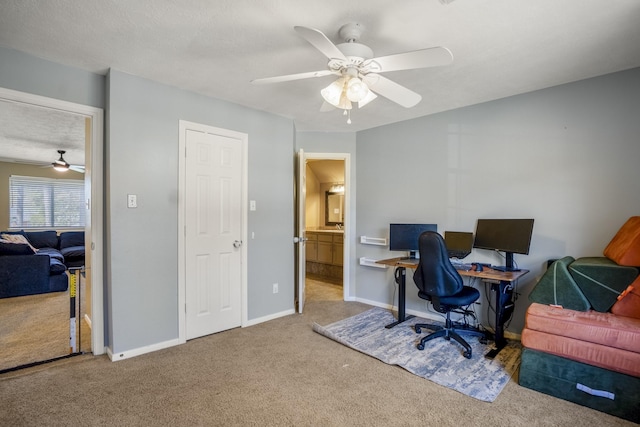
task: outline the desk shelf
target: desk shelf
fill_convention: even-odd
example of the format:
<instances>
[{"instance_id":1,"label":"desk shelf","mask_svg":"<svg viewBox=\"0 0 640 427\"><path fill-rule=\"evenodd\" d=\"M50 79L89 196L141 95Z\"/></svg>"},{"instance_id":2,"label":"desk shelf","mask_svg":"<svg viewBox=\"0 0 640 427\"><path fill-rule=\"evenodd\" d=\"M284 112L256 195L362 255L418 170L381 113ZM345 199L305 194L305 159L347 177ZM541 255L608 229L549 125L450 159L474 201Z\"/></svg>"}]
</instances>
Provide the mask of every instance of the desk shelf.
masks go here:
<instances>
[{"instance_id":1,"label":"desk shelf","mask_svg":"<svg viewBox=\"0 0 640 427\"><path fill-rule=\"evenodd\" d=\"M380 238L364 236L360 236L360 243L363 244L371 245L386 246L387 244L387 239L385 238Z\"/></svg>"},{"instance_id":2,"label":"desk shelf","mask_svg":"<svg viewBox=\"0 0 640 427\"><path fill-rule=\"evenodd\" d=\"M360 265L377 268L384 269L385 269L389 266L382 264L378 264L374 259L363 257L362 256L359 260Z\"/></svg>"}]
</instances>

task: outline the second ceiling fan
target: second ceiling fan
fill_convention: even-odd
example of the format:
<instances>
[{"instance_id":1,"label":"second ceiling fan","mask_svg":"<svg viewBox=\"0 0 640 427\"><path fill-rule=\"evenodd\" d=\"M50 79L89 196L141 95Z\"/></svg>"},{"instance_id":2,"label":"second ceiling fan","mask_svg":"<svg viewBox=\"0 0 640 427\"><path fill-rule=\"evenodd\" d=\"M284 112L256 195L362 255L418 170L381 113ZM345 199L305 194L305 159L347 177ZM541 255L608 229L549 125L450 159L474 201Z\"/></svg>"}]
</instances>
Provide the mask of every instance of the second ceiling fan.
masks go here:
<instances>
[{"instance_id":1,"label":"second ceiling fan","mask_svg":"<svg viewBox=\"0 0 640 427\"><path fill-rule=\"evenodd\" d=\"M60 155L59 159L52 162L50 166L56 170L62 172L64 172L68 170L72 170L77 172L84 173L85 171L85 167L81 165L72 165L67 162L62 156L67 152L64 150L56 150Z\"/></svg>"},{"instance_id":2,"label":"second ceiling fan","mask_svg":"<svg viewBox=\"0 0 640 427\"><path fill-rule=\"evenodd\" d=\"M344 110L345 114L352 109L352 103L357 103L359 109L380 95L406 108L410 108L421 102L421 95L381 75L385 72L423 68L446 65L452 63L453 54L446 47L435 47L374 58L373 51L367 46L358 42L364 27L358 23L349 23L340 28L339 35L345 42L335 45L327 36L317 29L300 26L293 27L296 31L329 59L326 70L315 71L253 80L252 84L261 84L276 83L332 75L339 76L333 83L321 90L321 94L325 101L332 106Z\"/></svg>"}]
</instances>

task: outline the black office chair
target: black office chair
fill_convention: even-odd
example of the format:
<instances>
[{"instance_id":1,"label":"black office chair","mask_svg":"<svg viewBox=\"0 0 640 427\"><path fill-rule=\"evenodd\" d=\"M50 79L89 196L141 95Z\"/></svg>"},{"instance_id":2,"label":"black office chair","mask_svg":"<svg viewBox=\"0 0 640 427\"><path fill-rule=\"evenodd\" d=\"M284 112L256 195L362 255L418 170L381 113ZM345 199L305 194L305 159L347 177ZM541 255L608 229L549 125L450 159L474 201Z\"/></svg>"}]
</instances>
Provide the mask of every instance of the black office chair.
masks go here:
<instances>
[{"instance_id":1,"label":"black office chair","mask_svg":"<svg viewBox=\"0 0 640 427\"><path fill-rule=\"evenodd\" d=\"M413 277L419 291L418 296L423 299L431 301L436 311L447 315L445 326L429 324L415 324L415 333L420 333L422 328L436 331L422 338L417 348L422 351L426 342L435 338L443 337L448 340L452 338L465 348L464 357L470 359L472 355L472 348L459 334L467 334L484 337L483 333L468 329L454 329L450 315L451 311L465 307L479 299L480 294L477 289L463 285L463 280L449 260L444 240L439 233L431 231L426 231L419 236L419 245L420 261Z\"/></svg>"}]
</instances>

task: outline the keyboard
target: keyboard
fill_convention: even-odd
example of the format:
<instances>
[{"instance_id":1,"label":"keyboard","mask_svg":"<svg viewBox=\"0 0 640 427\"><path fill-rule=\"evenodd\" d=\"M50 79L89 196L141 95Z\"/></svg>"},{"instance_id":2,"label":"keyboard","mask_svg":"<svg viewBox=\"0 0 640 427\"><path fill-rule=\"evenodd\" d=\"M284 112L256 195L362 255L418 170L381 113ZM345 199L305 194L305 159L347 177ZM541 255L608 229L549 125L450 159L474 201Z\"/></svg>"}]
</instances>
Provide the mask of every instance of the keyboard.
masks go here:
<instances>
[{"instance_id":1,"label":"keyboard","mask_svg":"<svg viewBox=\"0 0 640 427\"><path fill-rule=\"evenodd\" d=\"M454 268L458 270L469 271L472 269L472 264L459 262L460 261L451 261L451 263L454 267Z\"/></svg>"}]
</instances>

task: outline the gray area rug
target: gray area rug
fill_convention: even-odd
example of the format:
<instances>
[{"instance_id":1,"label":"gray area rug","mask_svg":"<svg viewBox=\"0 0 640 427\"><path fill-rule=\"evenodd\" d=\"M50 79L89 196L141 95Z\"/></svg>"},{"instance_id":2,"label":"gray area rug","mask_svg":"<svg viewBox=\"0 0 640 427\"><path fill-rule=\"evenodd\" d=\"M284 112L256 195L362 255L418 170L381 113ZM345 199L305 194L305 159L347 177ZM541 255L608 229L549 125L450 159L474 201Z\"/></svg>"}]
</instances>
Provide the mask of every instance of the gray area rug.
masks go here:
<instances>
[{"instance_id":1,"label":"gray area rug","mask_svg":"<svg viewBox=\"0 0 640 427\"><path fill-rule=\"evenodd\" d=\"M519 341L510 340L506 347L493 359L488 359L483 356L492 348L492 342L486 345L479 342L477 337L464 337L472 347L472 359L467 359L462 356L462 347L453 340L435 339L427 342L424 351L417 350L416 345L429 331L424 329L421 334L414 333L413 324L435 322L416 317L387 330L384 326L394 321L394 317L390 311L380 308L374 308L357 315L323 327L314 322L312 330L349 347L371 356L391 365L397 365L414 374L482 401L491 402L495 400L520 364L521 348Z\"/></svg>"}]
</instances>

